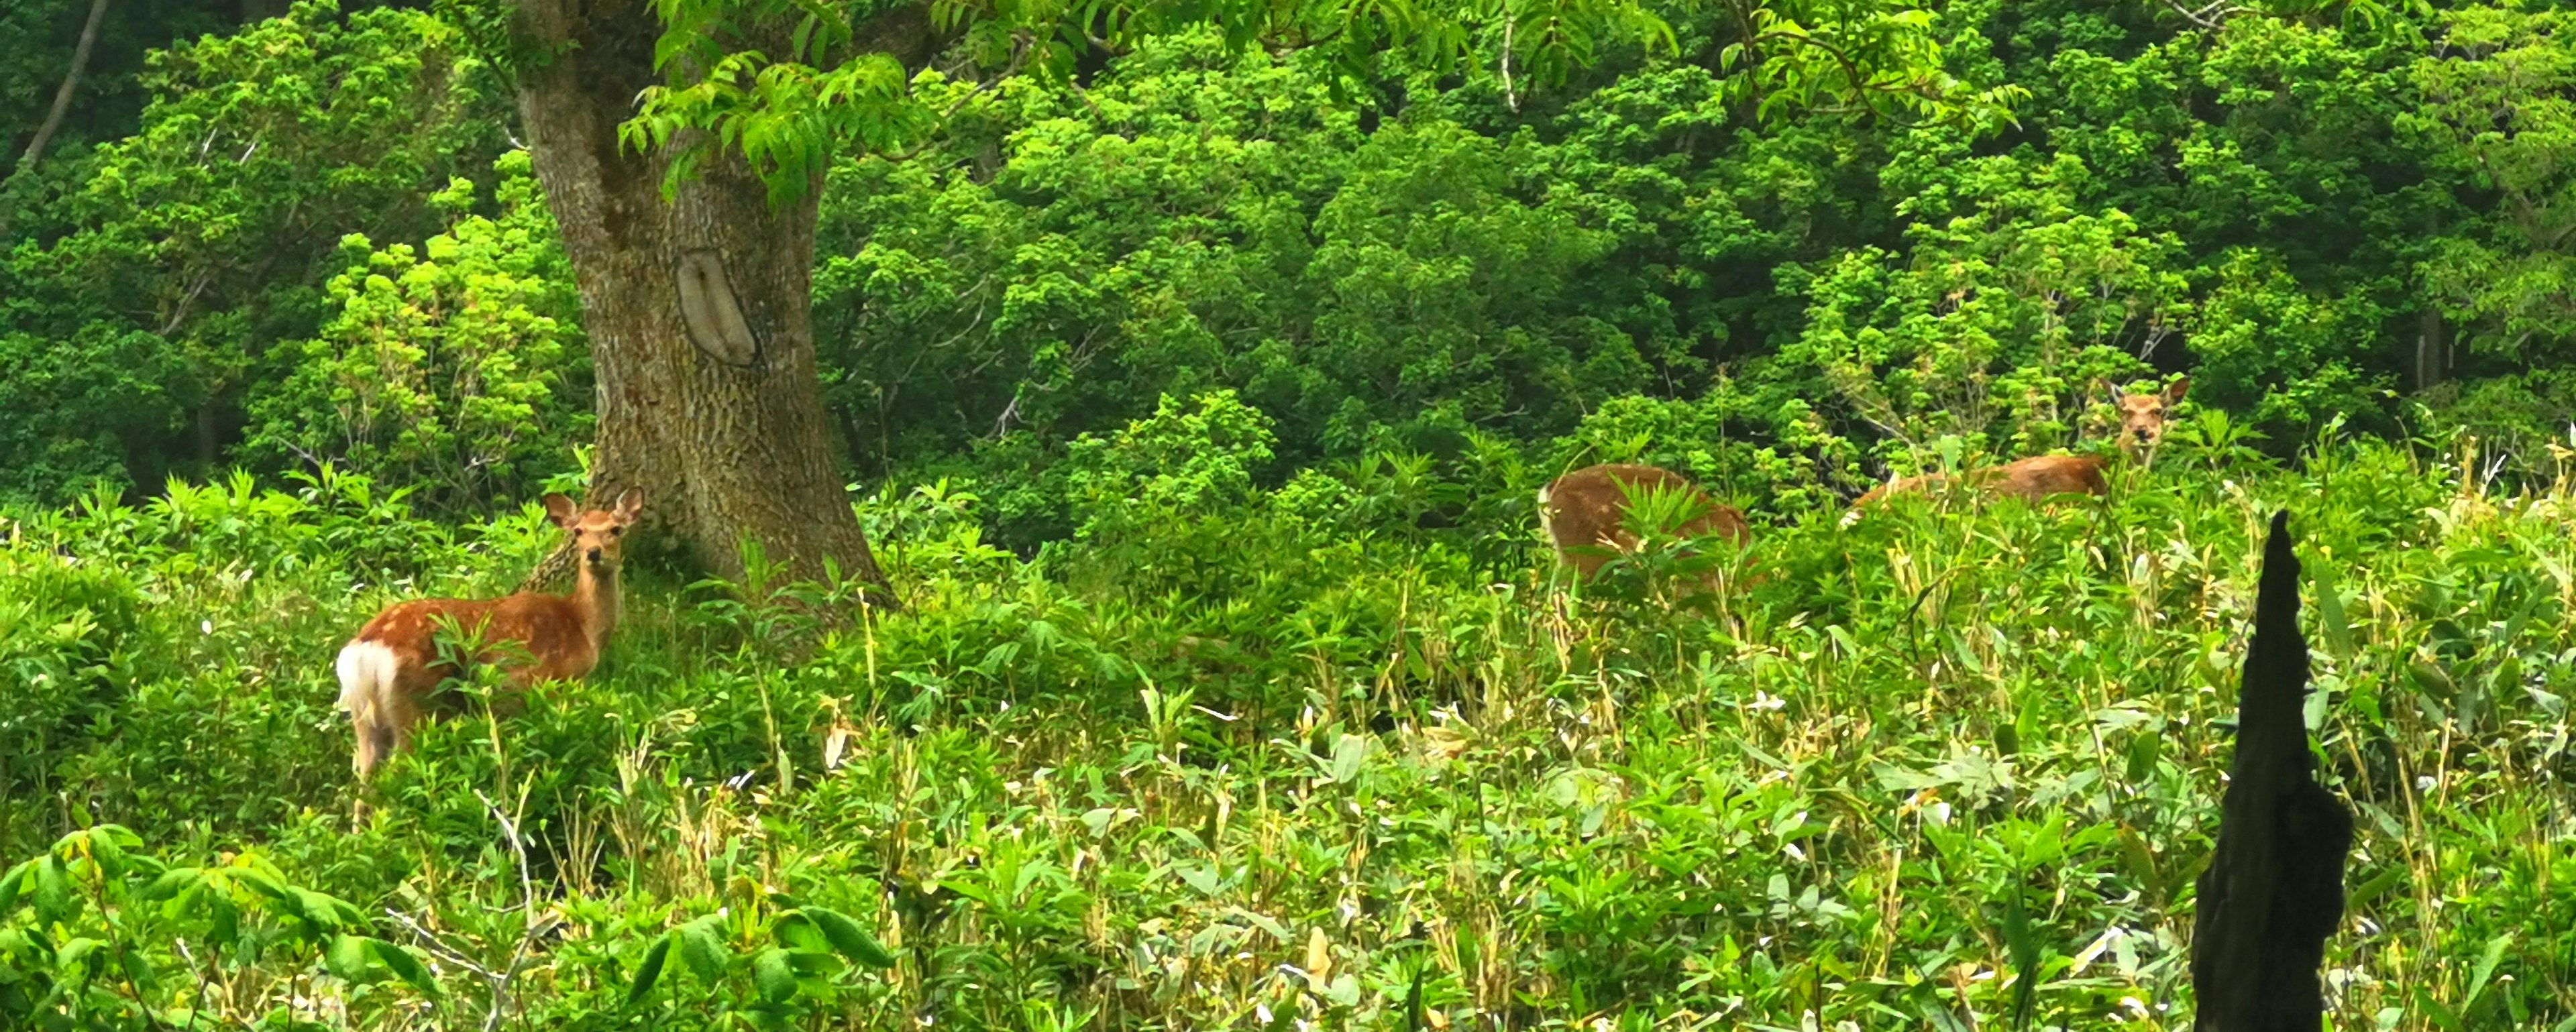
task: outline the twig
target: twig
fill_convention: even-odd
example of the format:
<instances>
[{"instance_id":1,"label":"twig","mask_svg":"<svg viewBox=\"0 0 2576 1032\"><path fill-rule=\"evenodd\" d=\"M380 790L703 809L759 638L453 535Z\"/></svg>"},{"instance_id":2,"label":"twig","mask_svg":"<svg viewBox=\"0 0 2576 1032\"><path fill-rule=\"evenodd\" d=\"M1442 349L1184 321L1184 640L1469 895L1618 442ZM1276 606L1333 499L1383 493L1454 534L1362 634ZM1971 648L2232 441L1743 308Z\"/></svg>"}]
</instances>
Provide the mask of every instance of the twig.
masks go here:
<instances>
[{"instance_id":1,"label":"twig","mask_svg":"<svg viewBox=\"0 0 2576 1032\"><path fill-rule=\"evenodd\" d=\"M522 934L512 952L510 963L497 977L488 976L492 991L492 1002L483 1027L485 1032L496 1032L509 1001L509 984L523 967L530 947L540 931L535 916L533 886L523 840L518 825L499 809L479 788L474 793L501 826L513 851L522 887Z\"/></svg>"}]
</instances>

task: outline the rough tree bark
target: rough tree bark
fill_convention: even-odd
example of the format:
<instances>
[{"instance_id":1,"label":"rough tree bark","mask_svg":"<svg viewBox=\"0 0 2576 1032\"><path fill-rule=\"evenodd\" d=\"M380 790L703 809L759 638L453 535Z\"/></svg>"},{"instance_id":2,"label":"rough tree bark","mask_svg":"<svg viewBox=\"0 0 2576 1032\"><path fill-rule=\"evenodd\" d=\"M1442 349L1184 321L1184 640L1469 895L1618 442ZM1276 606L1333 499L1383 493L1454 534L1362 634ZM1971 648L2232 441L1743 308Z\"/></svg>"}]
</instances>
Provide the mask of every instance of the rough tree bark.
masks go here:
<instances>
[{"instance_id":1,"label":"rough tree bark","mask_svg":"<svg viewBox=\"0 0 2576 1032\"><path fill-rule=\"evenodd\" d=\"M576 274L596 375L598 429L591 494L608 498L631 486L644 491L648 529L686 550L708 570L737 579L744 573L737 542L751 537L796 577L819 577L828 558L845 574L883 584L849 504L834 435L821 396L809 313L818 188L773 207L763 182L735 152L710 151L670 202L661 195L668 156L621 149L617 125L632 114L640 90L659 81L651 62L660 26L643 0L520 0L519 29L531 50L555 55L520 71L519 100L533 162ZM918 67L937 47L925 8L911 5L879 16L860 33L859 42Z\"/></svg>"},{"instance_id":2,"label":"rough tree bark","mask_svg":"<svg viewBox=\"0 0 2576 1032\"><path fill-rule=\"evenodd\" d=\"M2343 869L2352 838L2351 816L2334 795L2314 781L2303 711L2309 676L2308 654L2297 624L2299 568L2282 511L2272 521L2260 582L2253 633L2242 677L2235 754L2213 861L2200 877L2190 970L2198 1004L2193 1027L2200 1032L2312 1032L2321 1027L2323 1004L2318 974L2326 940L2338 925L2343 910Z\"/></svg>"}]
</instances>

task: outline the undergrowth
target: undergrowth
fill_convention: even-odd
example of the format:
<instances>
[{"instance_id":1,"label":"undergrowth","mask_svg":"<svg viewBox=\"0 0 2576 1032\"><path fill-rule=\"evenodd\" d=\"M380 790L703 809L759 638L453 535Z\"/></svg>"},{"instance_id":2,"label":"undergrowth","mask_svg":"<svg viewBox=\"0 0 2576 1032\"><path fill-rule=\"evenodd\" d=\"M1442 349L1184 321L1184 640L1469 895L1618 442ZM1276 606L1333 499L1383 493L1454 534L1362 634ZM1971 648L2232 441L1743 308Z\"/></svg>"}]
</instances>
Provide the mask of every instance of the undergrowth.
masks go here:
<instances>
[{"instance_id":1,"label":"undergrowth","mask_svg":"<svg viewBox=\"0 0 2576 1032\"><path fill-rule=\"evenodd\" d=\"M638 569L610 658L587 683L540 687L520 714L441 723L385 771L359 824L330 655L372 610L398 597L504 592L555 543L535 507L481 525L437 525L361 477L171 486L140 508L105 498L8 522L0 568L0 855L20 864L0 887L0 1023L10 1027L883 1028L905 1020L968 1028L2187 1028L2192 882L2211 846L2265 517L2286 506L2303 555L2322 771L2358 814L2347 918L2328 948L2335 1028L2576 1028L2576 826L2566 697L2576 680L2576 557L2567 489L2482 484L2477 463L2420 444L2330 443L2288 466L2177 436L2152 472L2123 471L2108 504L1903 500L1846 526L1839 511L1772 513L1752 544L1656 547L1578 592L1554 579L1527 503L1541 473L1398 454L1231 491L1159 491L1149 470L1091 492L1080 534L1026 557L988 545L973 485L940 483L860 500L907 610L818 623L814 611L857 612L849 592L771 582L756 554L746 585L690 584ZM1714 568L1733 586L1713 596L1676 589Z\"/></svg>"}]
</instances>

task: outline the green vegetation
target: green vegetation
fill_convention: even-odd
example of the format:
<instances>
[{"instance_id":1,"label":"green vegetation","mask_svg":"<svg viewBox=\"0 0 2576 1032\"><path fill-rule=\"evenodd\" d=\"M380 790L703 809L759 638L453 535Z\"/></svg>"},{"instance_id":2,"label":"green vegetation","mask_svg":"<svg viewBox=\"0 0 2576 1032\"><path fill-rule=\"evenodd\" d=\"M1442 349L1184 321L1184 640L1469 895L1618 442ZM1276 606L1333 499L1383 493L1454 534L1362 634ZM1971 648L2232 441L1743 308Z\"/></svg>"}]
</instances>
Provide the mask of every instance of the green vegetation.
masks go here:
<instances>
[{"instance_id":1,"label":"green vegetation","mask_svg":"<svg viewBox=\"0 0 2576 1032\"><path fill-rule=\"evenodd\" d=\"M2110 503L1939 511L1917 498L1846 528L1827 516L1769 528L1746 553L1653 548L1579 598L1549 586L1526 506L1538 468L1392 455L1256 489L1268 435L1220 397L1143 422L1086 453L1083 540L1027 562L984 543L976 498L943 485L878 495L860 507L911 610L838 628L812 624L791 586L639 583L610 663L588 683L536 691L524 715L439 724L381 782L381 809L351 831L347 726L330 711L329 651L380 602L427 593L502 591L552 543L535 510L452 529L341 475L282 492L181 486L140 509L102 501L23 522L0 560L0 635L17 688L1 738L9 856L53 855L0 897L0 1009L142 1028L144 1016L469 1028L501 997L533 1027L881 1027L917 1014L969 1028L1399 1026L1416 1005L1434 1026L1997 1027L2028 985L2035 1027L2181 1029L2191 879L2210 846L2264 514L2290 506L2309 558L2324 770L2359 812L2351 916L2329 955L2340 1028L2565 1028L2576 1019L2576 849L2568 832L2576 552L2563 491L2490 496L2456 453L2362 442L2318 448L2294 472L2186 429ZM1776 571L1740 596L1672 606L1705 563ZM146 854L208 883L174 896Z\"/></svg>"},{"instance_id":2,"label":"green vegetation","mask_svg":"<svg viewBox=\"0 0 2576 1032\"><path fill-rule=\"evenodd\" d=\"M1 17L0 134L0 697L0 1028L1252 1027L2187 1028L2184 939L2214 824L2264 517L2288 507L2307 567L2321 770L2358 814L2349 917L2328 959L2338 1029L2576 1029L2574 440L2567 14L2511 4L1900 3L1371 5L1381 45L1296 24L1248 49L1230 5L1164 5L1096 34L1051 4L982 5L890 113L816 113L865 152L765 151L773 172L815 159L810 348L851 504L904 610L862 609L858 584L794 579L795 557L750 541L728 565L652 549L629 565L625 622L597 675L432 727L357 803L331 653L390 600L507 592L558 543L535 498L617 465L609 337L676 320L604 326L576 220L557 222L496 3L113 4L71 113L39 162L15 163L55 94L88 2L35 0ZM1846 525L1844 500L1886 476L2103 443L2098 377L2131 384L2188 371L2193 389L2152 470L2118 468L2110 502L1966 507L1910 499ZM1579 593L1553 580L1531 499L1552 474L1598 460L1682 470L1754 517L1750 548L1660 538ZM892 90L879 62L776 67L756 96L672 84L647 116L780 129L817 75ZM659 5L675 21L774 4L689 0ZM1856 85L1798 27L1866 59ZM1769 574L1704 596L1703 573ZM1581 24L1532 44L1557 9Z\"/></svg>"}]
</instances>

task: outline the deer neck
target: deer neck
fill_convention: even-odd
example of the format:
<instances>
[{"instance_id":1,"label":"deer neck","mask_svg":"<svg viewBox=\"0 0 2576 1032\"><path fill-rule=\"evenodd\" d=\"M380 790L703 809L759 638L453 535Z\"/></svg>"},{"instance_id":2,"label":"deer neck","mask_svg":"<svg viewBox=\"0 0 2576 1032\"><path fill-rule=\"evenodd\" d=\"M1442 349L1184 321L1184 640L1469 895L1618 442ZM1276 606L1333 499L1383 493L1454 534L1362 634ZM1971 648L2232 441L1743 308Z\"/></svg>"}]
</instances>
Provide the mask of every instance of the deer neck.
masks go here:
<instances>
[{"instance_id":1,"label":"deer neck","mask_svg":"<svg viewBox=\"0 0 2576 1032\"><path fill-rule=\"evenodd\" d=\"M618 620L620 607L619 577L615 570L601 572L586 562L579 565L576 588L571 598L583 621L586 635L595 652L602 651Z\"/></svg>"}]
</instances>

